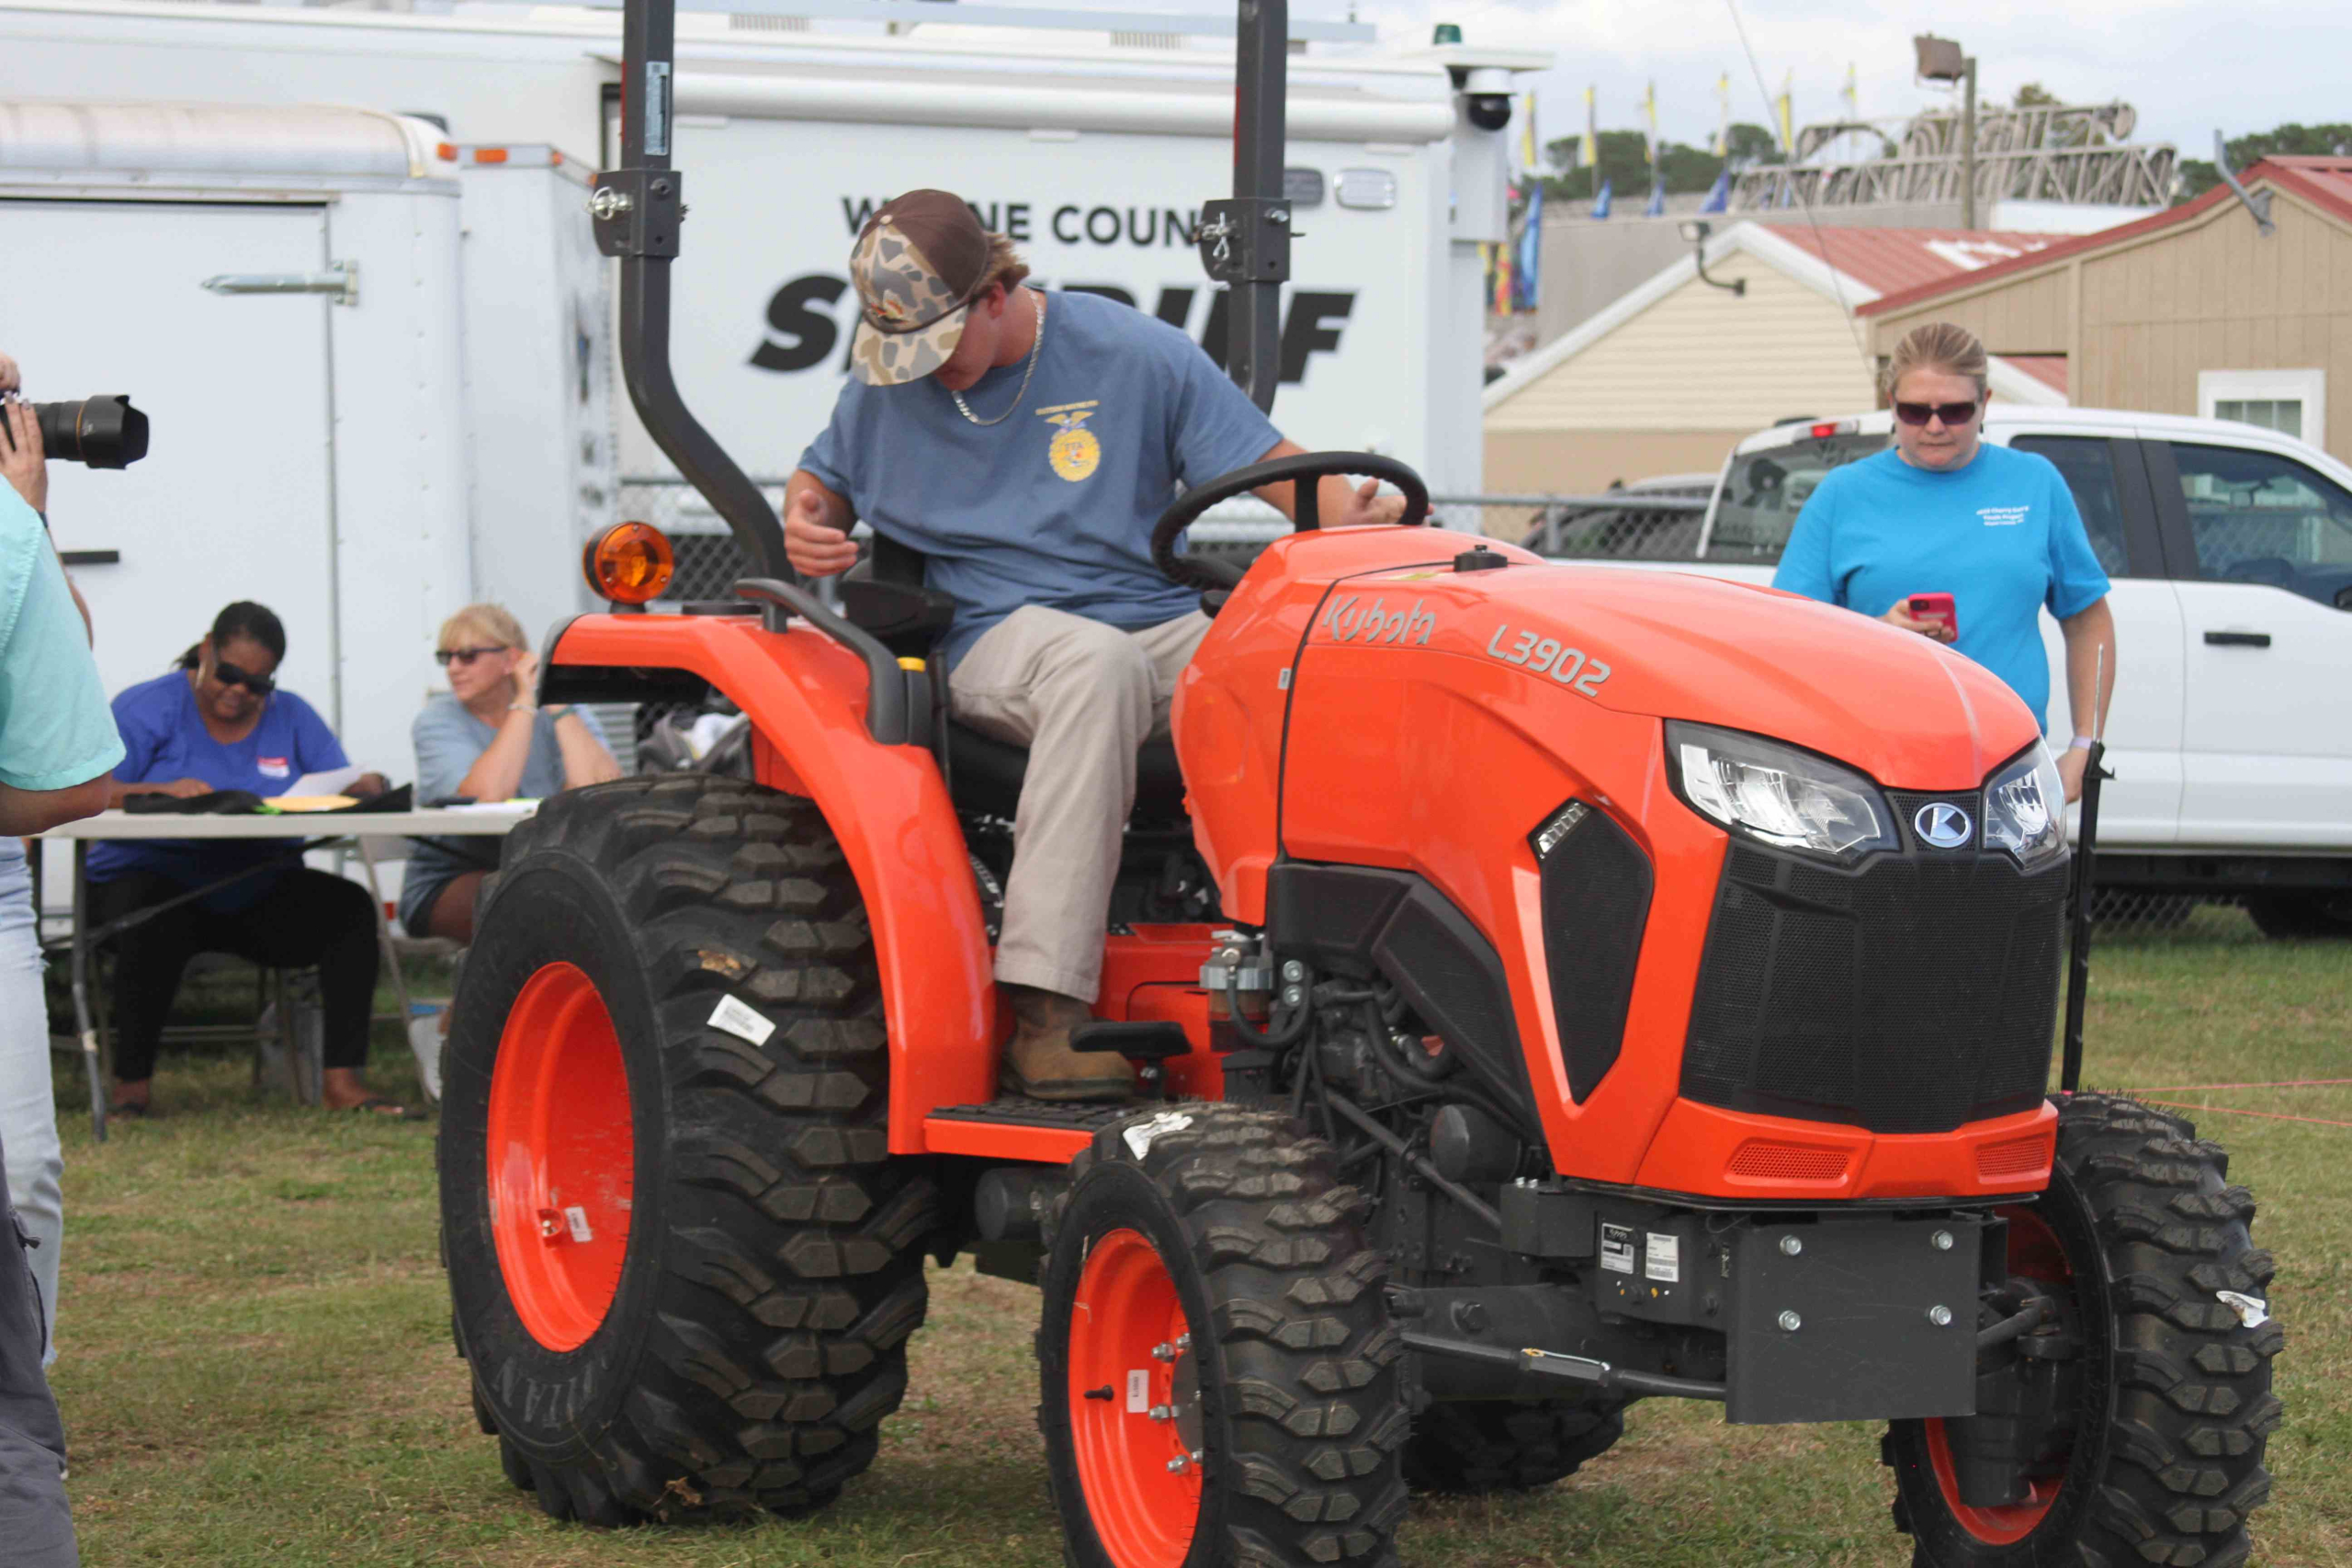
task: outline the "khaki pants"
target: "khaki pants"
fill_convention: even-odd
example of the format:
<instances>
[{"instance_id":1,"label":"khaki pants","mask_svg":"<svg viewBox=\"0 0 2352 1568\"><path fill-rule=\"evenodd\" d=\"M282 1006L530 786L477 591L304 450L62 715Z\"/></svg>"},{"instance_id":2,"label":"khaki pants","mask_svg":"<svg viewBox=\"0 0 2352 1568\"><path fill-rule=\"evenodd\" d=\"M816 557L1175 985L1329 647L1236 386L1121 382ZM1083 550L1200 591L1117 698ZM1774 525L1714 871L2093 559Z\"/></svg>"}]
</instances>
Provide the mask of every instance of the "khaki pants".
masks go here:
<instances>
[{"instance_id":1,"label":"khaki pants","mask_svg":"<svg viewBox=\"0 0 2352 1568\"><path fill-rule=\"evenodd\" d=\"M954 668L950 682L952 712L965 725L1031 752L1014 823L1015 856L1007 886L994 974L1000 982L1037 987L1091 1002L1099 987L1110 897L1120 857L1123 831L1136 792L1137 749L1147 739L1167 735L1174 683L1211 624L1198 612L1135 632L1034 604L1020 609L983 635Z\"/></svg>"}]
</instances>

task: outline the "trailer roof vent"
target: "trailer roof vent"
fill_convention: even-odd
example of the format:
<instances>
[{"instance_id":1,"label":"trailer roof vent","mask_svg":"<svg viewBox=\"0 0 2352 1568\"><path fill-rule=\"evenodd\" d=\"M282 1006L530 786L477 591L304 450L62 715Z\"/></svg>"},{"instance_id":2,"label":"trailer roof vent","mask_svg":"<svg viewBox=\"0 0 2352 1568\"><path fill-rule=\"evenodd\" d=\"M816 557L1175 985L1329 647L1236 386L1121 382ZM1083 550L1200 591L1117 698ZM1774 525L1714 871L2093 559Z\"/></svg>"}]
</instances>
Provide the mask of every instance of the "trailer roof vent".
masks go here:
<instances>
[{"instance_id":1,"label":"trailer roof vent","mask_svg":"<svg viewBox=\"0 0 2352 1568\"><path fill-rule=\"evenodd\" d=\"M1114 30L1110 35L1113 47L1130 49L1174 50L1182 47L1181 36L1173 33L1136 30Z\"/></svg>"},{"instance_id":2,"label":"trailer roof vent","mask_svg":"<svg viewBox=\"0 0 2352 1568\"><path fill-rule=\"evenodd\" d=\"M729 28L735 31L804 32L810 30L811 23L808 17L785 16L733 14L729 17Z\"/></svg>"}]
</instances>

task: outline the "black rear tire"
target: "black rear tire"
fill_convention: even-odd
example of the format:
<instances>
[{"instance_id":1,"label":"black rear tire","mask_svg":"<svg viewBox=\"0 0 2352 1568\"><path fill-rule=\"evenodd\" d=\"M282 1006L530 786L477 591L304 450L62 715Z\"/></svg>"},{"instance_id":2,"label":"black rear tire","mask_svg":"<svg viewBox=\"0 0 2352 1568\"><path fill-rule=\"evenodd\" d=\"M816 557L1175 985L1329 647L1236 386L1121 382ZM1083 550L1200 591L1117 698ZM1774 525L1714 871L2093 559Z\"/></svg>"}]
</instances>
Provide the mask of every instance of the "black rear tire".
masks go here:
<instances>
[{"instance_id":1,"label":"black rear tire","mask_svg":"<svg viewBox=\"0 0 2352 1568\"><path fill-rule=\"evenodd\" d=\"M2226 1185L2227 1155L2184 1120L2114 1096L2077 1094L2062 1100L2056 1165L2050 1188L2030 1210L2063 1247L2086 1368L2064 1480L2039 1522L2018 1539L2001 1542L1962 1518L1934 1472L1928 1421L1894 1422L1882 1453L1897 1476L1896 1525L1915 1537L1915 1568L2045 1568L2153 1563L2230 1568L2251 1551L2245 1521L2269 1494L2264 1446L2284 1413L2271 1391L2272 1361L2284 1341L2275 1319L2250 1327L2216 1292L2228 1292L2266 1303L2275 1265L2248 1235L2256 1203L2245 1188Z\"/></svg>"},{"instance_id":2,"label":"black rear tire","mask_svg":"<svg viewBox=\"0 0 2352 1568\"><path fill-rule=\"evenodd\" d=\"M599 1523L821 1506L875 1457L877 1424L899 1404L905 1384L904 1343L926 1312L919 1244L933 1227L933 1190L916 1165L887 1157L887 1049L871 938L854 879L815 805L733 778L667 774L562 794L515 832L488 888L453 1015L439 1154L444 1239L459 1342L470 1360L481 1425L497 1432L503 1469L553 1517ZM584 972L609 1016L626 1074L634 1178L629 1235L609 1306L584 1343L556 1350L526 1325L502 1268L490 1208L489 1104L509 1010L532 976L564 964ZM761 1043L712 1026L714 1010L730 997L774 1028Z\"/></svg>"},{"instance_id":3,"label":"black rear tire","mask_svg":"<svg viewBox=\"0 0 2352 1568\"><path fill-rule=\"evenodd\" d=\"M1416 1416L1411 1438L1403 1454L1403 1472L1414 1491L1453 1495L1532 1490L1559 1482L1615 1444L1624 1433L1622 1405L1556 1400L1540 1403L1437 1403Z\"/></svg>"},{"instance_id":4,"label":"black rear tire","mask_svg":"<svg viewBox=\"0 0 2352 1568\"><path fill-rule=\"evenodd\" d=\"M2324 891L2249 895L2243 900L2248 913L2263 934L2275 940L2328 939L2352 937L2352 893Z\"/></svg>"},{"instance_id":5,"label":"black rear tire","mask_svg":"<svg viewBox=\"0 0 2352 1568\"><path fill-rule=\"evenodd\" d=\"M1180 1515L1191 1533L1185 1568L1396 1567L1394 1533L1408 1504L1396 1456L1409 1430L1397 1376L1403 1344L1385 1305L1386 1260L1363 1236L1362 1194L1335 1179L1333 1149L1280 1113L1226 1103L1190 1102L1102 1131L1072 1165L1069 1188L1057 1202L1044 1273L1040 1421L1069 1562L1076 1568L1123 1568L1158 1555L1115 1551L1114 1517L1147 1492L1159 1464L1148 1456L1124 1485L1116 1466L1095 1463L1118 1496L1090 1498L1072 1409L1128 1418L1147 1440L1157 1434L1123 1399L1114 1373L1091 1393L1072 1386L1088 1362L1091 1310L1078 1305L1091 1258L1144 1238L1172 1284L1192 1339L1178 1361L1196 1390L1195 1415L1167 1430L1200 1445L1197 1512Z\"/></svg>"}]
</instances>

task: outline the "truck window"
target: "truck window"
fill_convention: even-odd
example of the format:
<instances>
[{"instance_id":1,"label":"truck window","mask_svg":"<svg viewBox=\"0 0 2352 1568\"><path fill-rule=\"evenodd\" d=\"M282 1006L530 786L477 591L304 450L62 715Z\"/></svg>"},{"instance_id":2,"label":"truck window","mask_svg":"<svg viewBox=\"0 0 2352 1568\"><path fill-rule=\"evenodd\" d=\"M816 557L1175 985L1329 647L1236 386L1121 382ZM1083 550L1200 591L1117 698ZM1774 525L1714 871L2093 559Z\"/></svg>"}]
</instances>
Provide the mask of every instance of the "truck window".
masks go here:
<instances>
[{"instance_id":1,"label":"truck window","mask_svg":"<svg viewBox=\"0 0 2352 1568\"><path fill-rule=\"evenodd\" d=\"M1887 434L1840 434L1803 440L1736 456L1727 470L1705 558L1711 561L1766 564L1777 563L1798 513L1822 479L1833 469L1883 451L1891 440Z\"/></svg>"},{"instance_id":2,"label":"truck window","mask_svg":"<svg viewBox=\"0 0 2352 1568\"><path fill-rule=\"evenodd\" d=\"M2200 575L2204 580L2259 583L2280 588L2338 607L2352 607L2352 493L2301 463L2279 455L2238 447L2171 443Z\"/></svg>"},{"instance_id":3,"label":"truck window","mask_svg":"<svg viewBox=\"0 0 2352 1568\"><path fill-rule=\"evenodd\" d=\"M2057 468L2069 487L2099 563L2111 578L2128 574L2123 516L2116 469L2116 443L2105 437L2019 435L2008 444L2015 450L2043 456Z\"/></svg>"}]
</instances>

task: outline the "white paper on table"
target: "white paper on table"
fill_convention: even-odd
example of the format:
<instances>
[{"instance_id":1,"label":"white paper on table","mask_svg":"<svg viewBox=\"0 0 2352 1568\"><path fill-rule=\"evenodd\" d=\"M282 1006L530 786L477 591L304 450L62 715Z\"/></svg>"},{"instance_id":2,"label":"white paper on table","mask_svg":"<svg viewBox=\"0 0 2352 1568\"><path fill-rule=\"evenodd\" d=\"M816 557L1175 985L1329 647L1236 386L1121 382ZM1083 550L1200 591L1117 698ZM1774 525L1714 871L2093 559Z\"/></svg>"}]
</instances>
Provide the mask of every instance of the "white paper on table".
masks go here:
<instances>
[{"instance_id":1,"label":"white paper on table","mask_svg":"<svg viewBox=\"0 0 2352 1568\"><path fill-rule=\"evenodd\" d=\"M506 801L468 803L435 808L465 813L499 814L527 814L536 810L540 802L536 799L511 799Z\"/></svg>"},{"instance_id":2,"label":"white paper on table","mask_svg":"<svg viewBox=\"0 0 2352 1568\"><path fill-rule=\"evenodd\" d=\"M348 795L348 786L366 771L357 765L340 769L305 774L279 794L298 797Z\"/></svg>"}]
</instances>

